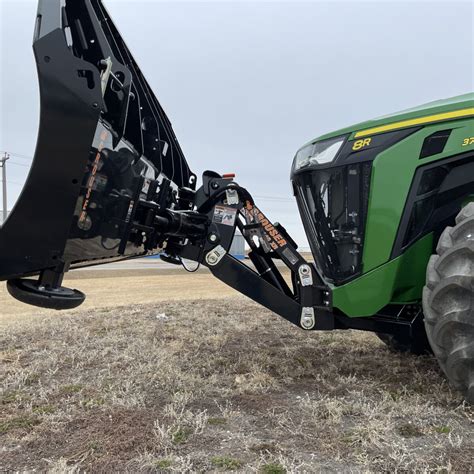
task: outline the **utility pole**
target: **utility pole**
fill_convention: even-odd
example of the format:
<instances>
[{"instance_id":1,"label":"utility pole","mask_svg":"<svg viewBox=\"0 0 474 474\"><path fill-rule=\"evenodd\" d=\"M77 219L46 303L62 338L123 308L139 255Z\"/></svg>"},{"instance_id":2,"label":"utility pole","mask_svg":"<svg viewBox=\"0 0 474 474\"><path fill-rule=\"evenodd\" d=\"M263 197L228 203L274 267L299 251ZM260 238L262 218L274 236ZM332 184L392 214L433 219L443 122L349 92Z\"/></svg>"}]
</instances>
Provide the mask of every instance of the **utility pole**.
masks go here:
<instances>
[{"instance_id":1,"label":"utility pole","mask_svg":"<svg viewBox=\"0 0 474 474\"><path fill-rule=\"evenodd\" d=\"M3 219L2 223L5 223L6 220L8 215L7 206L7 191L6 168L6 161L10 158L9 153L5 152L3 157L0 158L0 162L2 170L2 176L3 198Z\"/></svg>"}]
</instances>

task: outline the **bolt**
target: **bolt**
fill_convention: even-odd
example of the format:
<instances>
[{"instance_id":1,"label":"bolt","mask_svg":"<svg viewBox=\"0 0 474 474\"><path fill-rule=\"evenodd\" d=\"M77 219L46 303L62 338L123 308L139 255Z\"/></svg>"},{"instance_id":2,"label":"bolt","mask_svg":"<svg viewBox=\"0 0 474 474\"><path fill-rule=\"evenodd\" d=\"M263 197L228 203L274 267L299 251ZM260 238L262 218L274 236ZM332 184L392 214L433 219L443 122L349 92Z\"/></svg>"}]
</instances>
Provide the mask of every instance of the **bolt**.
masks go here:
<instances>
[{"instance_id":1,"label":"bolt","mask_svg":"<svg viewBox=\"0 0 474 474\"><path fill-rule=\"evenodd\" d=\"M308 317L304 317L302 320L302 324L301 322L303 328L307 329L311 327L313 323L312 318Z\"/></svg>"},{"instance_id":2,"label":"bolt","mask_svg":"<svg viewBox=\"0 0 474 474\"><path fill-rule=\"evenodd\" d=\"M212 265L213 264L217 263L218 258L217 257L215 254L209 254L207 257L207 259L208 263Z\"/></svg>"},{"instance_id":3,"label":"bolt","mask_svg":"<svg viewBox=\"0 0 474 474\"><path fill-rule=\"evenodd\" d=\"M209 241L213 243L217 241L217 235L213 233L210 233L208 239L209 237Z\"/></svg>"},{"instance_id":4,"label":"bolt","mask_svg":"<svg viewBox=\"0 0 474 474\"><path fill-rule=\"evenodd\" d=\"M300 269L301 273L304 275L305 275L309 274L309 270L310 271L308 266L307 265L303 265Z\"/></svg>"},{"instance_id":5,"label":"bolt","mask_svg":"<svg viewBox=\"0 0 474 474\"><path fill-rule=\"evenodd\" d=\"M219 188L219 184L216 182L212 182L211 186L214 190Z\"/></svg>"}]
</instances>

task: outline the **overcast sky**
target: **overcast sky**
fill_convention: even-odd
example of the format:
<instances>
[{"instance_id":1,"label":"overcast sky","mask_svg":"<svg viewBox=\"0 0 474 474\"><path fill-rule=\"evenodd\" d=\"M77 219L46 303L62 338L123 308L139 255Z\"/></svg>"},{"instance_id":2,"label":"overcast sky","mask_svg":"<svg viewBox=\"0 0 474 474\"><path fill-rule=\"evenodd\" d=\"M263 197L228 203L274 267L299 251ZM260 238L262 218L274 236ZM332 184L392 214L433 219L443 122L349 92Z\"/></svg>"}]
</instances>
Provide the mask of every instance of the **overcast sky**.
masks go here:
<instances>
[{"instance_id":1,"label":"overcast sky","mask_svg":"<svg viewBox=\"0 0 474 474\"><path fill-rule=\"evenodd\" d=\"M289 185L290 166L296 149L307 141L331 130L433 100L461 94L474 90L474 7L471 1L341 1L321 2L223 1L205 2L108 0L104 2L170 118L191 168L199 175L206 169L237 173L238 181L255 195L260 206L272 219L280 221L301 245L307 245ZM28 157L34 155L39 112L37 79L31 43L36 10L36 0L0 0L0 149ZM28 160L14 157L8 165L9 207L19 194L27 172Z\"/></svg>"}]
</instances>

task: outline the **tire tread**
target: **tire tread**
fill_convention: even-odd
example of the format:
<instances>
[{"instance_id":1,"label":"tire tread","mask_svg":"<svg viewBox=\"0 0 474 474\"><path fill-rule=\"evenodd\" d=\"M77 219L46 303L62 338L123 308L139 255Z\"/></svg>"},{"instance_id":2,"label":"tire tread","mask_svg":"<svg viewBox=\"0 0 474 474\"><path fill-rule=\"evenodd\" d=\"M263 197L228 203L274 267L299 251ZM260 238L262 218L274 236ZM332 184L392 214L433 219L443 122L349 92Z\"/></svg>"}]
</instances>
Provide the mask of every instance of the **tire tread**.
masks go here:
<instances>
[{"instance_id":1,"label":"tire tread","mask_svg":"<svg viewBox=\"0 0 474 474\"><path fill-rule=\"evenodd\" d=\"M428 339L442 369L453 386L464 394L468 402L474 403L474 202L465 206L456 218L456 227L446 227L440 238L437 248L437 255L432 256L427 267L426 284L423 293L423 305L425 320L425 327Z\"/></svg>"}]
</instances>

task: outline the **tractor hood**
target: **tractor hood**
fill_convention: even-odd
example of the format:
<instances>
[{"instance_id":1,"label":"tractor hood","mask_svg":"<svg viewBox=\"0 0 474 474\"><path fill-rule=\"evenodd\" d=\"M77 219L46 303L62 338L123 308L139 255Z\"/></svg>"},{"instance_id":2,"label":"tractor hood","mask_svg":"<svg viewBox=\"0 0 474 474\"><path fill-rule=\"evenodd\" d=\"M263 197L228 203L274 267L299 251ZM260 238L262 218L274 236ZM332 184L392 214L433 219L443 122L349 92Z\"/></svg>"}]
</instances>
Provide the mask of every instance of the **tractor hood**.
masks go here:
<instances>
[{"instance_id":1,"label":"tractor hood","mask_svg":"<svg viewBox=\"0 0 474 474\"><path fill-rule=\"evenodd\" d=\"M33 47L37 65L41 102L39 134L33 163L26 183L19 198L8 219L0 229L0 280L37 273L61 264L65 267L83 265L142 255L145 251L141 235L132 235L131 223L140 198L155 199L158 185L172 190L184 187L195 188L196 178L187 163L167 117L110 17L100 0L39 0ZM173 202L155 203L172 209Z\"/></svg>"},{"instance_id":2,"label":"tractor hood","mask_svg":"<svg viewBox=\"0 0 474 474\"><path fill-rule=\"evenodd\" d=\"M442 100L433 101L425 104L371 120L363 122L328 133L318 137L303 145L303 148L312 143L330 138L346 135L351 135L356 138L385 132L381 127L390 126L390 130L398 130L418 124L404 124L405 121L410 121L420 119L425 119L420 124L430 123L464 117L474 116L474 93L469 93Z\"/></svg>"}]
</instances>

